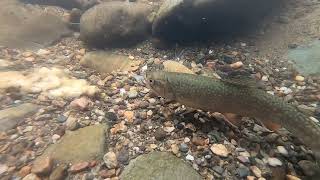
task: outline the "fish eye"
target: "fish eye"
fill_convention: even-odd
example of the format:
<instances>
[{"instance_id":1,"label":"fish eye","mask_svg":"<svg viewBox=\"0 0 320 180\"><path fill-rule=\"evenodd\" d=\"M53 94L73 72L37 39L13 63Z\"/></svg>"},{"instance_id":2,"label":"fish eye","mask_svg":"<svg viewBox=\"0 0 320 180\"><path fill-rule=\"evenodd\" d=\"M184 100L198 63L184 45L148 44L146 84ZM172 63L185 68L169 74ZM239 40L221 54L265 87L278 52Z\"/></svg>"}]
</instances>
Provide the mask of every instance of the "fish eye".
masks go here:
<instances>
[{"instance_id":1,"label":"fish eye","mask_svg":"<svg viewBox=\"0 0 320 180\"><path fill-rule=\"evenodd\" d=\"M153 84L154 82L155 81L151 79L150 78L149 83Z\"/></svg>"}]
</instances>

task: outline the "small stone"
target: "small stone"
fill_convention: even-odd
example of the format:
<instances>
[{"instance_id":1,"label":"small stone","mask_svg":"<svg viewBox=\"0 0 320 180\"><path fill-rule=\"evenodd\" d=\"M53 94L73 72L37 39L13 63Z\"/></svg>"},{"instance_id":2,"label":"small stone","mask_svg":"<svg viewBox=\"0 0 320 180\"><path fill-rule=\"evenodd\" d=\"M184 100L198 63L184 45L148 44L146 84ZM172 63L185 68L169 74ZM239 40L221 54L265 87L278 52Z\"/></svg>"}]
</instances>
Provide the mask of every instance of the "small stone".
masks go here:
<instances>
[{"instance_id":1,"label":"small stone","mask_svg":"<svg viewBox=\"0 0 320 180\"><path fill-rule=\"evenodd\" d=\"M242 156L238 156L237 159L241 162L245 164L245 163L249 163L250 161L248 157Z\"/></svg>"},{"instance_id":2,"label":"small stone","mask_svg":"<svg viewBox=\"0 0 320 180\"><path fill-rule=\"evenodd\" d=\"M79 123L78 123L76 118L73 116L69 116L66 121L65 123L66 125L66 129L69 130L73 131L79 128L80 127Z\"/></svg>"},{"instance_id":3,"label":"small stone","mask_svg":"<svg viewBox=\"0 0 320 180\"><path fill-rule=\"evenodd\" d=\"M132 123L134 118L134 112L132 111L125 111L124 113L124 117L128 122Z\"/></svg>"},{"instance_id":4,"label":"small stone","mask_svg":"<svg viewBox=\"0 0 320 180\"><path fill-rule=\"evenodd\" d=\"M23 180L41 180L41 178L39 178L36 174L30 173L32 174L29 174L22 179Z\"/></svg>"},{"instance_id":5,"label":"small stone","mask_svg":"<svg viewBox=\"0 0 320 180\"><path fill-rule=\"evenodd\" d=\"M53 167L53 159L49 157L47 157L45 158L36 160L33 165L31 171L33 173L39 175L45 175L50 174L51 171Z\"/></svg>"},{"instance_id":6,"label":"small stone","mask_svg":"<svg viewBox=\"0 0 320 180\"><path fill-rule=\"evenodd\" d=\"M116 154L113 152L109 152L105 154L103 158L104 162L107 167L107 168L112 169L116 168L118 164Z\"/></svg>"},{"instance_id":7,"label":"small stone","mask_svg":"<svg viewBox=\"0 0 320 180\"><path fill-rule=\"evenodd\" d=\"M295 176L291 175L287 174L289 175L286 175L286 179L289 180L301 180L301 179Z\"/></svg>"},{"instance_id":8,"label":"small stone","mask_svg":"<svg viewBox=\"0 0 320 180\"><path fill-rule=\"evenodd\" d=\"M156 149L158 146L155 144L150 144L150 148L152 149Z\"/></svg>"},{"instance_id":9,"label":"small stone","mask_svg":"<svg viewBox=\"0 0 320 180\"><path fill-rule=\"evenodd\" d=\"M222 167L219 166L215 166L212 168L216 173L221 174L225 171L224 170Z\"/></svg>"},{"instance_id":10,"label":"small stone","mask_svg":"<svg viewBox=\"0 0 320 180\"><path fill-rule=\"evenodd\" d=\"M29 57L33 55L33 53L29 51L25 51L27 52L23 52L22 55L24 57Z\"/></svg>"},{"instance_id":11,"label":"small stone","mask_svg":"<svg viewBox=\"0 0 320 180\"><path fill-rule=\"evenodd\" d=\"M37 51L37 55L42 56L49 55L50 53L50 51L45 49L40 49Z\"/></svg>"},{"instance_id":12,"label":"small stone","mask_svg":"<svg viewBox=\"0 0 320 180\"><path fill-rule=\"evenodd\" d=\"M86 97L82 97L74 100L70 103L70 107L74 108L75 109L84 110L88 109L89 106L92 102Z\"/></svg>"},{"instance_id":13,"label":"small stone","mask_svg":"<svg viewBox=\"0 0 320 180\"><path fill-rule=\"evenodd\" d=\"M69 171L72 173L77 173L82 171L88 168L89 167L89 163L87 162L81 162L76 164L75 164L70 167Z\"/></svg>"},{"instance_id":14,"label":"small stone","mask_svg":"<svg viewBox=\"0 0 320 180\"><path fill-rule=\"evenodd\" d=\"M165 131L161 128L160 128L156 130L155 135L155 139L159 141L161 141L165 139L166 137L167 136Z\"/></svg>"},{"instance_id":15,"label":"small stone","mask_svg":"<svg viewBox=\"0 0 320 180\"><path fill-rule=\"evenodd\" d=\"M277 146L277 149L279 153L285 156L288 156L289 153L288 152L284 146Z\"/></svg>"},{"instance_id":16,"label":"small stone","mask_svg":"<svg viewBox=\"0 0 320 180\"><path fill-rule=\"evenodd\" d=\"M128 94L128 98L133 99L138 97L138 92L135 90L133 89L129 91Z\"/></svg>"},{"instance_id":17,"label":"small stone","mask_svg":"<svg viewBox=\"0 0 320 180\"><path fill-rule=\"evenodd\" d=\"M31 56L29 57L24 58L24 60L29 62L33 62L35 59L35 58Z\"/></svg>"},{"instance_id":18,"label":"small stone","mask_svg":"<svg viewBox=\"0 0 320 180\"><path fill-rule=\"evenodd\" d=\"M60 135L56 134L55 133L52 137L53 144L54 143L55 143L62 137Z\"/></svg>"},{"instance_id":19,"label":"small stone","mask_svg":"<svg viewBox=\"0 0 320 180\"><path fill-rule=\"evenodd\" d=\"M262 172L261 171L258 167L254 166L250 166L250 169L255 176L259 178L260 177L262 176Z\"/></svg>"},{"instance_id":20,"label":"small stone","mask_svg":"<svg viewBox=\"0 0 320 180\"><path fill-rule=\"evenodd\" d=\"M255 177L253 176L247 176L247 180L255 180Z\"/></svg>"},{"instance_id":21,"label":"small stone","mask_svg":"<svg viewBox=\"0 0 320 180\"><path fill-rule=\"evenodd\" d=\"M168 133L169 133L173 132L175 128L172 126L170 127L164 127L163 130Z\"/></svg>"},{"instance_id":22,"label":"small stone","mask_svg":"<svg viewBox=\"0 0 320 180\"><path fill-rule=\"evenodd\" d=\"M105 114L105 119L106 117L107 121L113 122L116 122L118 119L117 115L113 112L108 112Z\"/></svg>"},{"instance_id":23,"label":"small stone","mask_svg":"<svg viewBox=\"0 0 320 180\"><path fill-rule=\"evenodd\" d=\"M147 112L147 116L152 116L153 114L152 110L148 110Z\"/></svg>"},{"instance_id":24,"label":"small stone","mask_svg":"<svg viewBox=\"0 0 320 180\"><path fill-rule=\"evenodd\" d=\"M56 120L60 123L64 123L68 118L66 116L62 115L58 115Z\"/></svg>"},{"instance_id":25,"label":"small stone","mask_svg":"<svg viewBox=\"0 0 320 180\"><path fill-rule=\"evenodd\" d=\"M268 158L268 163L269 165L274 167L278 166L282 166L282 162L278 159L273 157L269 157L271 158Z\"/></svg>"},{"instance_id":26,"label":"small stone","mask_svg":"<svg viewBox=\"0 0 320 180\"><path fill-rule=\"evenodd\" d=\"M116 170L115 169L111 169L109 170L103 170L99 172L99 175L103 178L110 178L116 175Z\"/></svg>"},{"instance_id":27,"label":"small stone","mask_svg":"<svg viewBox=\"0 0 320 180\"><path fill-rule=\"evenodd\" d=\"M268 76L264 75L265 76L262 76L261 80L265 82L269 81L268 80Z\"/></svg>"},{"instance_id":28,"label":"small stone","mask_svg":"<svg viewBox=\"0 0 320 180\"><path fill-rule=\"evenodd\" d=\"M52 173L50 174L49 179L50 180L62 180L66 178L67 174L67 166L64 164L62 164L60 165L54 169Z\"/></svg>"},{"instance_id":29,"label":"small stone","mask_svg":"<svg viewBox=\"0 0 320 180\"><path fill-rule=\"evenodd\" d=\"M210 149L211 149L212 152L217 155L223 157L227 157L229 153L229 152L226 147L222 144L213 144Z\"/></svg>"},{"instance_id":30,"label":"small stone","mask_svg":"<svg viewBox=\"0 0 320 180\"><path fill-rule=\"evenodd\" d=\"M301 168L304 174L308 176L312 176L316 174L318 168L316 164L310 161L306 160L302 160L298 162L298 164Z\"/></svg>"},{"instance_id":31,"label":"small stone","mask_svg":"<svg viewBox=\"0 0 320 180\"><path fill-rule=\"evenodd\" d=\"M295 77L295 80L301 82L305 80L306 79L302 76L298 75Z\"/></svg>"},{"instance_id":32,"label":"small stone","mask_svg":"<svg viewBox=\"0 0 320 180\"><path fill-rule=\"evenodd\" d=\"M128 130L127 126L126 126L124 121L122 121L119 123L114 125L114 127L110 130L111 134L115 134L119 132L126 132Z\"/></svg>"},{"instance_id":33,"label":"small stone","mask_svg":"<svg viewBox=\"0 0 320 180\"><path fill-rule=\"evenodd\" d=\"M122 164L126 164L124 165L128 164L129 160L129 150L127 148L123 148L118 152L117 157L117 161Z\"/></svg>"},{"instance_id":34,"label":"small stone","mask_svg":"<svg viewBox=\"0 0 320 180\"><path fill-rule=\"evenodd\" d=\"M172 144L171 146L171 150L176 156L179 152L179 148L177 144Z\"/></svg>"},{"instance_id":35,"label":"small stone","mask_svg":"<svg viewBox=\"0 0 320 180\"><path fill-rule=\"evenodd\" d=\"M28 126L22 131L25 132L31 132L33 130L33 126Z\"/></svg>"},{"instance_id":36,"label":"small stone","mask_svg":"<svg viewBox=\"0 0 320 180\"><path fill-rule=\"evenodd\" d=\"M200 137L194 136L192 139L192 143L198 146L204 146L208 144L210 142L208 140Z\"/></svg>"},{"instance_id":37,"label":"small stone","mask_svg":"<svg viewBox=\"0 0 320 180\"><path fill-rule=\"evenodd\" d=\"M135 58L135 57L131 55L128 57L130 60L134 60Z\"/></svg>"},{"instance_id":38,"label":"small stone","mask_svg":"<svg viewBox=\"0 0 320 180\"><path fill-rule=\"evenodd\" d=\"M7 172L9 168L7 165L1 164L0 165L0 175L1 175Z\"/></svg>"},{"instance_id":39,"label":"small stone","mask_svg":"<svg viewBox=\"0 0 320 180\"><path fill-rule=\"evenodd\" d=\"M189 153L186 157L186 160L193 161L194 161L194 157L191 155Z\"/></svg>"},{"instance_id":40,"label":"small stone","mask_svg":"<svg viewBox=\"0 0 320 180\"><path fill-rule=\"evenodd\" d=\"M236 171L238 175L242 178L243 178L249 175L250 171L248 170L250 169L244 166L240 166L239 169L238 167Z\"/></svg>"},{"instance_id":41,"label":"small stone","mask_svg":"<svg viewBox=\"0 0 320 180\"><path fill-rule=\"evenodd\" d=\"M191 141L190 138L186 137L185 136L184 141L185 143L189 143Z\"/></svg>"},{"instance_id":42,"label":"small stone","mask_svg":"<svg viewBox=\"0 0 320 180\"><path fill-rule=\"evenodd\" d=\"M21 177L22 178L29 174L30 174L31 170L31 166L25 166L20 169L18 174L20 178Z\"/></svg>"},{"instance_id":43,"label":"small stone","mask_svg":"<svg viewBox=\"0 0 320 180\"><path fill-rule=\"evenodd\" d=\"M244 65L243 62L240 61L230 64L230 67L234 69L236 69L240 68Z\"/></svg>"},{"instance_id":44,"label":"small stone","mask_svg":"<svg viewBox=\"0 0 320 180\"><path fill-rule=\"evenodd\" d=\"M188 152L189 150L189 148L187 144L183 143L181 144L180 145L179 150L184 153Z\"/></svg>"},{"instance_id":45,"label":"small stone","mask_svg":"<svg viewBox=\"0 0 320 180\"><path fill-rule=\"evenodd\" d=\"M148 102L151 104L155 104L156 103L156 99L155 98L152 98L148 99Z\"/></svg>"}]
</instances>

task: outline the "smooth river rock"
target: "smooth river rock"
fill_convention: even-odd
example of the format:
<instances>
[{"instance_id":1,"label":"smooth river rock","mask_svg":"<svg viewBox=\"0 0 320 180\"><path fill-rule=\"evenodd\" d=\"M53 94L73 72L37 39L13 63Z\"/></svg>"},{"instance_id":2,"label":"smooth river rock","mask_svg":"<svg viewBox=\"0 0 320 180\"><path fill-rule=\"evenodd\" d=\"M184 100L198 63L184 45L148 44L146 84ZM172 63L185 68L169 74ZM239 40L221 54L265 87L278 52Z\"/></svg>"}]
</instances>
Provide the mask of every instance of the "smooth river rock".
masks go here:
<instances>
[{"instance_id":1,"label":"smooth river rock","mask_svg":"<svg viewBox=\"0 0 320 180\"><path fill-rule=\"evenodd\" d=\"M131 161L121 174L120 179L125 180L183 180L201 180L202 178L192 167L180 159L176 157L170 153L164 152L154 152L144 155L142 155Z\"/></svg>"}]
</instances>

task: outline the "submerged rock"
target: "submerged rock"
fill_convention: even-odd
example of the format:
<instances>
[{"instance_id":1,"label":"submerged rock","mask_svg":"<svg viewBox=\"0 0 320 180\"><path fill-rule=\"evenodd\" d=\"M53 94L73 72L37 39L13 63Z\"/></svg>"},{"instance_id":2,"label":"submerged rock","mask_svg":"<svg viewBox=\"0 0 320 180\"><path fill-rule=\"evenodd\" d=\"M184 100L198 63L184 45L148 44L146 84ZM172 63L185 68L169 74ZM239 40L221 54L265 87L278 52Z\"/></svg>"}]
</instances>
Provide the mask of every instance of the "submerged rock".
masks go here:
<instances>
[{"instance_id":1,"label":"submerged rock","mask_svg":"<svg viewBox=\"0 0 320 180\"><path fill-rule=\"evenodd\" d=\"M229 35L234 33L238 33L245 29L252 27L251 25L256 25L273 6L275 6L274 3L279 3L279 1L273 0L269 1L259 0L244 0L240 1L230 0L195 0L191 1L177 0L166 0L160 8L154 21L152 28L152 34L157 38L168 41L181 41L202 40L206 40L214 38L213 36L219 37L222 35Z\"/></svg>"},{"instance_id":2,"label":"submerged rock","mask_svg":"<svg viewBox=\"0 0 320 180\"><path fill-rule=\"evenodd\" d=\"M17 106L6 109L0 111L0 131L5 131L9 130L13 128L19 123L26 117L36 112L39 108L37 105L29 103L25 103Z\"/></svg>"},{"instance_id":3,"label":"submerged rock","mask_svg":"<svg viewBox=\"0 0 320 180\"><path fill-rule=\"evenodd\" d=\"M41 156L36 160L41 160L42 158L50 156L51 157L58 162L67 163L76 163L98 159L102 158L104 152L105 138L105 125L95 125L79 129L76 131L69 132L64 135L59 142L48 147L45 151L42 156Z\"/></svg>"},{"instance_id":4,"label":"submerged rock","mask_svg":"<svg viewBox=\"0 0 320 180\"><path fill-rule=\"evenodd\" d=\"M147 17L149 13L149 9L146 5L139 3L117 2L106 2L93 7L85 12L82 16L80 22L80 36L83 41L92 46L97 47L118 47L129 46L134 44L144 39L149 33L151 25Z\"/></svg>"},{"instance_id":5,"label":"submerged rock","mask_svg":"<svg viewBox=\"0 0 320 180\"><path fill-rule=\"evenodd\" d=\"M15 0L4 0L0 2L0 23L2 26L0 30L0 45L10 47L8 48L36 49L44 47L49 45L55 42L64 36L70 34L66 24L62 20L62 18L55 16L51 14L44 13L41 9L31 6L25 6L21 3Z\"/></svg>"},{"instance_id":6,"label":"submerged rock","mask_svg":"<svg viewBox=\"0 0 320 180\"><path fill-rule=\"evenodd\" d=\"M181 179L188 180L199 180L203 178L190 166L178 158L173 155L169 153L163 152L153 152L145 155L142 155L131 161L121 174L120 179L125 180L136 180L147 179L168 180L166 179L175 180Z\"/></svg>"}]
</instances>

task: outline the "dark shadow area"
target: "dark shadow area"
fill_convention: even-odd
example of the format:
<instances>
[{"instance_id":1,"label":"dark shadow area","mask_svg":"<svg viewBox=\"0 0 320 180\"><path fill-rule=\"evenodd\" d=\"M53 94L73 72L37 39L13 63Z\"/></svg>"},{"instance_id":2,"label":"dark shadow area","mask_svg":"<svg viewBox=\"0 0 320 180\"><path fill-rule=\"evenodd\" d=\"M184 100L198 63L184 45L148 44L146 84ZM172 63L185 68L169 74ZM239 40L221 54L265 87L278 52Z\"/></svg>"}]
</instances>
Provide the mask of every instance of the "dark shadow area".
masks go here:
<instances>
[{"instance_id":1,"label":"dark shadow area","mask_svg":"<svg viewBox=\"0 0 320 180\"><path fill-rule=\"evenodd\" d=\"M176 7L176 9L172 11L172 13L158 23L157 28L153 28L153 35L158 38L171 42L188 43L196 41L203 41L227 39L234 36L249 34L256 31L258 27L263 21L266 16L279 14L284 1L282 0L216 0L199 6L195 5L194 1L188 1Z\"/></svg>"}]
</instances>

